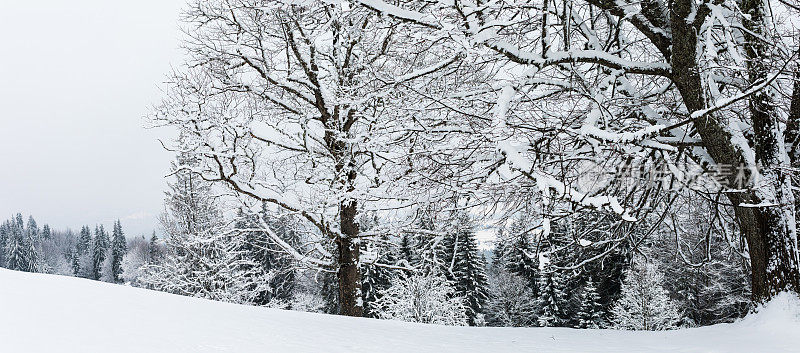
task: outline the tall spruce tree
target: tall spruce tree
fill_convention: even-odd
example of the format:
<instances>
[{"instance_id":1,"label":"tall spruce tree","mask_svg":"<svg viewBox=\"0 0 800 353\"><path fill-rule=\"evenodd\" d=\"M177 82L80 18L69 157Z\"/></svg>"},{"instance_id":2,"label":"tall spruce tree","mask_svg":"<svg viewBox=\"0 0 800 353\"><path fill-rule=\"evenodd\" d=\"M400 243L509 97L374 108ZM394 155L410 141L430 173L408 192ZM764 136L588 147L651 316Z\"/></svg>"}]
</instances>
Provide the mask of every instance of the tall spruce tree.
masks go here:
<instances>
[{"instance_id":1,"label":"tall spruce tree","mask_svg":"<svg viewBox=\"0 0 800 353\"><path fill-rule=\"evenodd\" d=\"M539 293L537 300L537 305L539 309L538 318L538 324L542 327L552 327L563 326L565 322L563 313L563 309L566 303L565 293L563 291L563 281L561 273L553 269L549 263L544 263L542 269L538 283Z\"/></svg>"},{"instance_id":2,"label":"tall spruce tree","mask_svg":"<svg viewBox=\"0 0 800 353\"><path fill-rule=\"evenodd\" d=\"M122 268L122 264L123 258L127 250L127 242L122 229L121 223L118 219L114 224L112 233L111 256L111 278L114 283L118 283L121 282Z\"/></svg>"},{"instance_id":3,"label":"tall spruce tree","mask_svg":"<svg viewBox=\"0 0 800 353\"><path fill-rule=\"evenodd\" d=\"M77 252L82 255L88 253L91 247L92 243L92 238L90 228L87 226L83 226L81 229L77 244L76 245Z\"/></svg>"},{"instance_id":4,"label":"tall spruce tree","mask_svg":"<svg viewBox=\"0 0 800 353\"><path fill-rule=\"evenodd\" d=\"M582 291L580 297L580 309L578 313L578 328L598 329L604 326L602 307L599 302L599 295L592 279L590 278L587 282Z\"/></svg>"},{"instance_id":5,"label":"tall spruce tree","mask_svg":"<svg viewBox=\"0 0 800 353\"><path fill-rule=\"evenodd\" d=\"M29 216L27 225L26 230L26 234L28 238L34 241L34 242L39 240L38 239L40 235L40 231L36 221L35 220L33 216Z\"/></svg>"},{"instance_id":6,"label":"tall spruce tree","mask_svg":"<svg viewBox=\"0 0 800 353\"><path fill-rule=\"evenodd\" d=\"M479 252L474 230L474 222L467 213L457 213L454 218L452 225L442 241L440 257L444 262L444 273L448 280L453 283L456 294L464 299L465 314L469 325L473 326L479 323L478 319L481 315L488 299L488 286L486 274L486 265L483 258Z\"/></svg>"},{"instance_id":7,"label":"tall spruce tree","mask_svg":"<svg viewBox=\"0 0 800 353\"><path fill-rule=\"evenodd\" d=\"M8 221L4 221L0 226L0 267L6 267L6 247L7 241L10 237L11 227L11 223Z\"/></svg>"},{"instance_id":8,"label":"tall spruce tree","mask_svg":"<svg viewBox=\"0 0 800 353\"><path fill-rule=\"evenodd\" d=\"M9 223L10 227L8 237L6 241L5 248L6 267L13 270L29 272L37 272L37 254L34 243L34 239L31 232L25 229L23 219L21 214L17 214L16 218Z\"/></svg>"},{"instance_id":9,"label":"tall spruce tree","mask_svg":"<svg viewBox=\"0 0 800 353\"><path fill-rule=\"evenodd\" d=\"M103 270L103 265L107 257L110 244L110 240L108 234L102 225L100 225L95 228L95 235L92 250L92 264L91 279L98 280L102 280Z\"/></svg>"},{"instance_id":10,"label":"tall spruce tree","mask_svg":"<svg viewBox=\"0 0 800 353\"><path fill-rule=\"evenodd\" d=\"M49 225L47 224L45 224L42 228L42 229L41 233L42 239L49 240L52 238L52 232Z\"/></svg>"},{"instance_id":11,"label":"tall spruce tree","mask_svg":"<svg viewBox=\"0 0 800 353\"><path fill-rule=\"evenodd\" d=\"M139 280L150 288L177 294L250 305L265 290L269 276L262 272L244 249L245 237L239 232L232 231L225 222L213 192L211 183L203 179L197 170L200 166L197 157L191 153L181 152L172 166L173 180L169 183L165 201L167 212L161 217L161 224L166 232L164 260L146 266Z\"/></svg>"},{"instance_id":12,"label":"tall spruce tree","mask_svg":"<svg viewBox=\"0 0 800 353\"><path fill-rule=\"evenodd\" d=\"M148 257L147 264L155 264L159 263L162 259L162 253L158 243L158 238L154 230L149 241L148 246Z\"/></svg>"},{"instance_id":13,"label":"tall spruce tree","mask_svg":"<svg viewBox=\"0 0 800 353\"><path fill-rule=\"evenodd\" d=\"M506 270L511 273L518 275L526 281L534 296L538 296L539 281L539 272L536 261L532 257L536 252L529 238L528 227L530 223L526 216L521 215L514 219L510 228L503 238L497 240L502 243L502 254Z\"/></svg>"}]
</instances>

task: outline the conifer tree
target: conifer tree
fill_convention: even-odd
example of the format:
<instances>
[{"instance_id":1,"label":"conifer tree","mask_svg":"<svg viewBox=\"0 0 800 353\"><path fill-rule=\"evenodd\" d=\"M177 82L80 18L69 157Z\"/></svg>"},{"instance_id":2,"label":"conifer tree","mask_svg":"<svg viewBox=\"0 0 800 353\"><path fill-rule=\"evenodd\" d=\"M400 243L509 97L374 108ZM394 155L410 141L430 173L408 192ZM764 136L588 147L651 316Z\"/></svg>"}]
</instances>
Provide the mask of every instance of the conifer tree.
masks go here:
<instances>
[{"instance_id":1,"label":"conifer tree","mask_svg":"<svg viewBox=\"0 0 800 353\"><path fill-rule=\"evenodd\" d=\"M380 297L380 293L389 287L393 278L397 274L392 269L379 265L394 265L397 261L397 256L393 248L391 247L388 235L384 234L371 241L365 241L362 256L370 262L362 263L362 287L364 304L364 316L377 318L377 314L371 304L377 301ZM370 256L376 256L372 260Z\"/></svg>"},{"instance_id":2,"label":"conifer tree","mask_svg":"<svg viewBox=\"0 0 800 353\"><path fill-rule=\"evenodd\" d=\"M46 240L50 240L52 237L52 232L49 225L47 224L45 224L42 228L41 234L42 238Z\"/></svg>"},{"instance_id":3,"label":"conifer tree","mask_svg":"<svg viewBox=\"0 0 800 353\"><path fill-rule=\"evenodd\" d=\"M538 324L542 327L547 327L562 326L564 323L563 308L566 303L561 274L553 269L549 263L542 265L542 273L540 274L538 284L539 294L537 298L537 305L539 309L538 318Z\"/></svg>"},{"instance_id":4,"label":"conifer tree","mask_svg":"<svg viewBox=\"0 0 800 353\"><path fill-rule=\"evenodd\" d=\"M77 276L76 277L80 276L81 270L81 256L77 249L76 247L76 249L72 249L69 255L70 267L72 271L73 276Z\"/></svg>"},{"instance_id":5,"label":"conifer tree","mask_svg":"<svg viewBox=\"0 0 800 353\"><path fill-rule=\"evenodd\" d=\"M127 250L127 243L121 225L121 223L118 219L114 224L112 233L111 256L111 275L113 283L118 283L121 281L122 269L122 264L123 258Z\"/></svg>"},{"instance_id":6,"label":"conifer tree","mask_svg":"<svg viewBox=\"0 0 800 353\"><path fill-rule=\"evenodd\" d=\"M161 218L162 227L166 230L166 251L163 261L145 266L139 281L150 288L176 294L250 305L267 287L269 280L269 274L263 273L244 249L245 237L240 233L227 228L214 196L210 182L204 180L195 169L200 165L198 159L190 153L181 152L172 166L174 180L168 184L169 189L166 200L167 212Z\"/></svg>"},{"instance_id":7,"label":"conifer tree","mask_svg":"<svg viewBox=\"0 0 800 353\"><path fill-rule=\"evenodd\" d=\"M402 261L404 265L411 266L414 261L414 247L413 240L410 234L403 232L400 237L398 248L398 261Z\"/></svg>"},{"instance_id":8,"label":"conifer tree","mask_svg":"<svg viewBox=\"0 0 800 353\"><path fill-rule=\"evenodd\" d=\"M40 235L40 231L38 227L37 223L33 217L34 216L29 216L29 217L26 229L26 233L27 237L35 242L36 241L37 241Z\"/></svg>"},{"instance_id":9,"label":"conifer tree","mask_svg":"<svg viewBox=\"0 0 800 353\"><path fill-rule=\"evenodd\" d=\"M88 253L91 247L92 241L91 231L88 226L83 226L81 229L76 248L78 253L81 255Z\"/></svg>"},{"instance_id":10,"label":"conifer tree","mask_svg":"<svg viewBox=\"0 0 800 353\"><path fill-rule=\"evenodd\" d=\"M85 278L93 278L92 272L93 270L93 240L89 226L82 226L78 239L75 246L75 250L72 257L72 263L73 275Z\"/></svg>"},{"instance_id":11,"label":"conifer tree","mask_svg":"<svg viewBox=\"0 0 800 353\"><path fill-rule=\"evenodd\" d=\"M29 272L37 272L37 253L34 244L34 240L31 236L33 233L25 229L22 216L21 214L17 214L16 219L9 223L8 237L6 240L5 249L6 267L13 270Z\"/></svg>"},{"instance_id":12,"label":"conifer tree","mask_svg":"<svg viewBox=\"0 0 800 353\"><path fill-rule=\"evenodd\" d=\"M446 267L446 260L447 254L442 254L446 247L443 243L445 237L438 235L434 235L437 231L433 211L428 209L418 211L414 226L415 230L409 237L407 246L414 250L409 253L411 266L425 274L442 273Z\"/></svg>"},{"instance_id":13,"label":"conifer tree","mask_svg":"<svg viewBox=\"0 0 800 353\"><path fill-rule=\"evenodd\" d=\"M521 215L514 220L508 232L503 238L499 238L498 242L502 243L501 247L503 252L502 255L504 260L505 268L508 272L518 275L525 280L535 296L538 296L539 280L539 272L536 262L530 255L536 253L529 239L527 230L528 224L527 217Z\"/></svg>"},{"instance_id":14,"label":"conifer tree","mask_svg":"<svg viewBox=\"0 0 800 353\"><path fill-rule=\"evenodd\" d=\"M0 267L6 267L6 248L7 240L9 239L11 230L11 223L8 221L4 221L0 226Z\"/></svg>"},{"instance_id":15,"label":"conifer tree","mask_svg":"<svg viewBox=\"0 0 800 353\"><path fill-rule=\"evenodd\" d=\"M599 302L599 296L596 288L591 278L587 282L580 296L580 309L578 313L578 328L584 328L595 329L603 327L604 323L603 318L602 308Z\"/></svg>"},{"instance_id":16,"label":"conifer tree","mask_svg":"<svg viewBox=\"0 0 800 353\"><path fill-rule=\"evenodd\" d=\"M269 211L266 204L262 204L262 210L255 214L246 214L243 209L239 209L236 223L237 229L241 232L244 239L242 250L246 255L259 269L252 274L270 273L270 279L267 286L262 286L262 290L253 301L255 305L267 305L274 300L285 303L289 302L293 295L296 282L295 275L295 265L293 259L285 254L273 238L264 230L265 226L284 242L296 246L299 242L299 237L297 233L291 216L277 217Z\"/></svg>"},{"instance_id":17,"label":"conifer tree","mask_svg":"<svg viewBox=\"0 0 800 353\"><path fill-rule=\"evenodd\" d=\"M110 240L108 234L102 225L96 226L94 241L92 249L92 264L91 279L98 280L102 279L102 270L110 245Z\"/></svg>"},{"instance_id":18,"label":"conifer tree","mask_svg":"<svg viewBox=\"0 0 800 353\"><path fill-rule=\"evenodd\" d=\"M449 267L446 276L453 282L457 295L464 299L465 313L469 326L476 325L478 317L483 313L484 307L488 299L488 287L486 273L486 265L482 257L478 252L478 248L474 230L474 223L466 213L456 215L453 231L444 238L445 249L452 254L445 254L444 259L449 261Z\"/></svg>"},{"instance_id":19,"label":"conifer tree","mask_svg":"<svg viewBox=\"0 0 800 353\"><path fill-rule=\"evenodd\" d=\"M148 252L148 264L155 264L160 262L162 255L158 243L158 238L154 230L149 241Z\"/></svg>"},{"instance_id":20,"label":"conifer tree","mask_svg":"<svg viewBox=\"0 0 800 353\"><path fill-rule=\"evenodd\" d=\"M663 286L664 277L655 263L636 258L632 267L627 271L622 287L622 296L612 309L614 327L619 329L642 330L663 330L675 328L677 323L680 319L680 314L672 302Z\"/></svg>"}]
</instances>

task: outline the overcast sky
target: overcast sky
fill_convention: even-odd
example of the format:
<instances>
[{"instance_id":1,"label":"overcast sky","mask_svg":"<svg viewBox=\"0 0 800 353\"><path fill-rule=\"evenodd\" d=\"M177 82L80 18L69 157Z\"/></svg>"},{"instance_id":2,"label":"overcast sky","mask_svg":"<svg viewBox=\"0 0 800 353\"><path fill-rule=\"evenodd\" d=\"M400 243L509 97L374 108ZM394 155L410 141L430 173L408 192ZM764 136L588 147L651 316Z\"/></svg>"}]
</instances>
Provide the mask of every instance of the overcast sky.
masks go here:
<instances>
[{"instance_id":1,"label":"overcast sky","mask_svg":"<svg viewBox=\"0 0 800 353\"><path fill-rule=\"evenodd\" d=\"M158 88L171 67L180 65L178 17L183 0L149 0L127 1L92 0L40 0L36 1L0 1L0 219L5 219L17 212L34 215L38 222L51 224L55 228L78 228L84 224L104 224L108 227L114 219L121 219L128 236L151 232L156 226L155 218L162 209L163 192L171 155L160 147L157 139L169 136L169 132L143 129L143 117L160 96Z\"/></svg>"}]
</instances>

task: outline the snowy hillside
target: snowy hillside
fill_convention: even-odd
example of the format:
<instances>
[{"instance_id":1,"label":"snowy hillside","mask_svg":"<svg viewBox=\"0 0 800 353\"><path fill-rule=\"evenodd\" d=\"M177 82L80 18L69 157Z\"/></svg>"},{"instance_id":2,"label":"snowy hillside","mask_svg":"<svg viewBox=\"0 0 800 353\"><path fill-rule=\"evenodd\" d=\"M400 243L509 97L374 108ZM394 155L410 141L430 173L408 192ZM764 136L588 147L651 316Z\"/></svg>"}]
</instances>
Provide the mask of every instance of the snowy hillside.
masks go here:
<instances>
[{"instance_id":1,"label":"snowy hillside","mask_svg":"<svg viewBox=\"0 0 800 353\"><path fill-rule=\"evenodd\" d=\"M234 352L238 353L257 352L788 352L800 350L800 305L790 297L780 297L757 314L735 324L665 332L635 332L546 328L488 328L448 327L294 312L213 302L74 278L0 270L0 351L20 353L35 352L171 352Z\"/></svg>"}]
</instances>

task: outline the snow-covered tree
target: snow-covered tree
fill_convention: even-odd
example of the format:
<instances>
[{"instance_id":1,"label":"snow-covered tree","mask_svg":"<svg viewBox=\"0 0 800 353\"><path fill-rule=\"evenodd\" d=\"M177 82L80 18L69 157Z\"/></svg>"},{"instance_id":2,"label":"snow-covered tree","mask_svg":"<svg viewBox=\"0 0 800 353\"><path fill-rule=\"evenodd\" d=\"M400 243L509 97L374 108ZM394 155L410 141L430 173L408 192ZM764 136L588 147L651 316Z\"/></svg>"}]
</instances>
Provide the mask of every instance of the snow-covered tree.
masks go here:
<instances>
[{"instance_id":1,"label":"snow-covered tree","mask_svg":"<svg viewBox=\"0 0 800 353\"><path fill-rule=\"evenodd\" d=\"M535 298L526 280L519 276L502 269L498 269L489 276L490 292L490 298L485 311L487 324L491 326L512 327L520 327L535 326L537 309Z\"/></svg>"},{"instance_id":2,"label":"snow-covered tree","mask_svg":"<svg viewBox=\"0 0 800 353\"><path fill-rule=\"evenodd\" d=\"M145 265L138 281L146 287L175 294L250 305L264 290L270 278L268 274L261 272L254 262L244 257L246 253L240 250L242 246L242 237L218 228L213 228L178 237L170 237L166 239L167 253L162 263Z\"/></svg>"},{"instance_id":3,"label":"snow-covered tree","mask_svg":"<svg viewBox=\"0 0 800 353\"><path fill-rule=\"evenodd\" d=\"M663 330L675 328L681 316L676 307L669 297L667 292L663 287L664 277L657 265L652 262L646 262L642 259L636 259L631 267L626 273L622 288L622 296L612 309L612 323L615 328L635 330Z\"/></svg>"},{"instance_id":4,"label":"snow-covered tree","mask_svg":"<svg viewBox=\"0 0 800 353\"><path fill-rule=\"evenodd\" d=\"M146 265L154 263L150 261L150 245L148 241L143 235L129 240L126 245L126 250L121 263L121 272L120 277L121 281L137 286L143 286L139 281L139 277L142 275Z\"/></svg>"},{"instance_id":5,"label":"snow-covered tree","mask_svg":"<svg viewBox=\"0 0 800 353\"><path fill-rule=\"evenodd\" d=\"M127 251L127 241L122 229L121 223L118 219L114 224L112 233L111 248L111 275L113 283L117 283L121 281L121 275L123 271L122 264L124 255Z\"/></svg>"},{"instance_id":6,"label":"snow-covered tree","mask_svg":"<svg viewBox=\"0 0 800 353\"><path fill-rule=\"evenodd\" d=\"M590 278L585 285L580 295L580 309L578 313L578 328L584 328L595 329L604 327L603 310L599 302L599 295L593 281Z\"/></svg>"},{"instance_id":7,"label":"snow-covered tree","mask_svg":"<svg viewBox=\"0 0 800 353\"><path fill-rule=\"evenodd\" d=\"M325 313L325 300L320 296L315 294L300 292L294 295L292 299L290 304L291 310L306 312L319 313Z\"/></svg>"},{"instance_id":8,"label":"snow-covered tree","mask_svg":"<svg viewBox=\"0 0 800 353\"><path fill-rule=\"evenodd\" d=\"M363 316L358 215L371 210L409 208L408 193L417 189L404 187L409 178L410 160L400 157L415 149L413 137L430 127L415 122L417 109L409 109L410 94L422 102L427 96L417 92L429 82L447 75L458 78L457 64L463 56L448 56L449 47L434 48L418 36L424 32L349 3L275 1L266 6L258 1L243 0L225 1L192 1L185 17L190 58L185 68L170 81L165 101L152 118L153 124L178 127L187 139L179 149L192 149L203 162L197 169L206 179L220 181L236 194L238 201L251 209L263 202L299 216L307 228L313 228L317 245L303 250L282 243L266 225L263 229L303 266L337 272L342 315ZM324 249L334 246L336 255Z\"/></svg>"},{"instance_id":9,"label":"snow-covered tree","mask_svg":"<svg viewBox=\"0 0 800 353\"><path fill-rule=\"evenodd\" d=\"M157 236L155 232L153 232L149 242L147 263L154 264L158 263L163 260L163 253L161 245Z\"/></svg>"},{"instance_id":10,"label":"snow-covered tree","mask_svg":"<svg viewBox=\"0 0 800 353\"><path fill-rule=\"evenodd\" d=\"M565 319L563 310L566 303L566 296L564 292L562 273L554 269L549 264L543 264L539 278L538 287L537 308L538 306L537 321L538 325L542 327L561 326L565 324Z\"/></svg>"},{"instance_id":11,"label":"snow-covered tree","mask_svg":"<svg viewBox=\"0 0 800 353\"><path fill-rule=\"evenodd\" d=\"M91 278L92 260L92 247L93 241L90 229L88 226L82 226L78 239L75 245L75 250L71 256L71 260L73 271L73 275L87 278Z\"/></svg>"},{"instance_id":12,"label":"snow-covered tree","mask_svg":"<svg viewBox=\"0 0 800 353\"><path fill-rule=\"evenodd\" d=\"M397 270L383 266L387 264L391 265L397 263L397 258L394 247L389 236L385 234L380 235L366 240L363 244L362 252L364 261L362 263L362 285L364 305L364 313L365 317L378 317L373 309L372 304L380 298L380 293L391 285L392 280L397 274ZM364 230L369 230L371 225L364 225Z\"/></svg>"},{"instance_id":13,"label":"snow-covered tree","mask_svg":"<svg viewBox=\"0 0 800 353\"><path fill-rule=\"evenodd\" d=\"M781 15L796 8L784 1L771 0L699 2L694 0L652 1L560 0L533 5L528 2L500 1L477 4L467 1L430 4L426 2L392 3L380 0L356 0L361 5L401 22L448 34L466 53L495 63L481 101L477 90L441 96L443 103L477 117L467 125L454 118L436 128L448 131L464 131L473 148L455 150L476 161L469 180L484 178L487 183L458 183L462 190L474 184L476 194L496 186L499 204L524 203L537 199L547 217L590 209L614 216L616 225L602 241L587 243L575 237L572 248L590 247L601 252L571 265L578 266L621 248L648 216L669 214L675 195L685 191L726 204L749 252L753 302L765 301L783 290L800 291L800 260L796 228L796 168L800 163L800 89L792 68L798 61L795 29L780 20ZM620 171L620 166L628 171L648 173L644 179ZM431 34L429 40L446 40ZM441 166L454 164L451 157ZM495 102L488 107L478 102Z\"/></svg>"},{"instance_id":14,"label":"snow-covered tree","mask_svg":"<svg viewBox=\"0 0 800 353\"><path fill-rule=\"evenodd\" d=\"M28 238L36 242L39 240L40 232L40 230L33 216L29 216L25 231Z\"/></svg>"},{"instance_id":15,"label":"snow-covered tree","mask_svg":"<svg viewBox=\"0 0 800 353\"><path fill-rule=\"evenodd\" d=\"M262 222L268 224L273 231L283 242L297 246L301 240L294 217L290 215L277 216L271 212L265 203L259 213L247 214L240 209L237 216L236 228L244 236L242 251L246 253L247 258L253 261L260 268L253 273L271 273L271 279L253 302L257 305L276 305L269 302L276 301L289 303L294 293L296 270L296 260L281 250L281 248L261 227Z\"/></svg>"},{"instance_id":16,"label":"snow-covered tree","mask_svg":"<svg viewBox=\"0 0 800 353\"><path fill-rule=\"evenodd\" d=\"M165 258L158 263L145 265L139 280L145 287L176 294L237 303L253 303L256 298L268 288L271 273L267 273L250 258L245 250L246 239L242 232L227 227L219 210L209 182L202 179L194 169L198 164L197 157L190 153L181 152L172 168L174 181L170 182L166 201L167 211L161 218L162 226L167 233Z\"/></svg>"},{"instance_id":17,"label":"snow-covered tree","mask_svg":"<svg viewBox=\"0 0 800 353\"><path fill-rule=\"evenodd\" d=\"M52 235L52 232L50 228L49 224L45 224L42 228L41 235L43 239L50 239Z\"/></svg>"},{"instance_id":18,"label":"snow-covered tree","mask_svg":"<svg viewBox=\"0 0 800 353\"><path fill-rule=\"evenodd\" d=\"M22 216L21 214L17 214L15 218L8 222L6 227L7 233L4 250L6 263L4 267L14 270L29 272L37 272L37 254L33 237L33 233L25 229Z\"/></svg>"},{"instance_id":19,"label":"snow-covered tree","mask_svg":"<svg viewBox=\"0 0 800 353\"><path fill-rule=\"evenodd\" d=\"M484 310L488 295L488 287L486 275L486 265L482 256L480 256L474 230L474 222L466 213L460 213L454 219L448 234L444 236L442 243L442 253L440 257L444 262L443 274L453 283L457 296L463 298L468 324L472 326L476 325L476 319Z\"/></svg>"},{"instance_id":20,"label":"snow-covered tree","mask_svg":"<svg viewBox=\"0 0 800 353\"><path fill-rule=\"evenodd\" d=\"M95 235L93 240L92 251L91 273L90 278L96 280L101 280L104 274L103 267L108 256L108 252L110 245L110 239L102 224L95 227Z\"/></svg>"},{"instance_id":21,"label":"snow-covered tree","mask_svg":"<svg viewBox=\"0 0 800 353\"><path fill-rule=\"evenodd\" d=\"M534 259L536 252L532 243L530 233L531 223L529 218L525 215L521 214L514 219L507 232L504 232L497 240L498 248L501 248L502 256L497 259L498 265L502 266L509 272L517 275L526 280L527 286L531 289L533 294L537 296L539 274L538 265Z\"/></svg>"},{"instance_id":22,"label":"snow-covered tree","mask_svg":"<svg viewBox=\"0 0 800 353\"><path fill-rule=\"evenodd\" d=\"M404 273L392 280L392 285L380 293L380 298L373 303L373 307L379 318L393 320L446 325L463 326L467 325L466 309L463 303L463 298L457 296L451 284L442 275L418 275L414 274L408 275Z\"/></svg>"}]
</instances>

